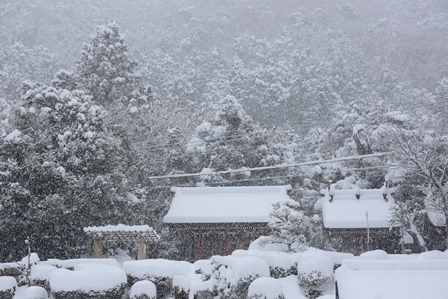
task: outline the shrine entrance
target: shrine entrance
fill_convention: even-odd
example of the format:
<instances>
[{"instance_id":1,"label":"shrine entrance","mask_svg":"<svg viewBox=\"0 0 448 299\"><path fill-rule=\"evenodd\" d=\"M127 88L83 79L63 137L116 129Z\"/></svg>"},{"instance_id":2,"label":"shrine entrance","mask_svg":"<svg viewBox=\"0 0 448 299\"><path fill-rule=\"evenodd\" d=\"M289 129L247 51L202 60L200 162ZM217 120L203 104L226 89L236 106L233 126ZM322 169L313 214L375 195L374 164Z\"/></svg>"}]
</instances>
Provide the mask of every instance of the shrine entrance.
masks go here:
<instances>
[{"instance_id":1,"label":"shrine entrance","mask_svg":"<svg viewBox=\"0 0 448 299\"><path fill-rule=\"evenodd\" d=\"M94 258L102 258L103 254L103 248L108 249L111 244L130 244L135 243L138 247L138 251L137 258L138 260L147 258L147 249L151 243L155 243L159 242L159 238L156 232L152 228L147 225L137 226L129 226L120 224L116 226L109 225L96 227L88 227L84 228L84 232L93 239L93 252Z\"/></svg>"}]
</instances>

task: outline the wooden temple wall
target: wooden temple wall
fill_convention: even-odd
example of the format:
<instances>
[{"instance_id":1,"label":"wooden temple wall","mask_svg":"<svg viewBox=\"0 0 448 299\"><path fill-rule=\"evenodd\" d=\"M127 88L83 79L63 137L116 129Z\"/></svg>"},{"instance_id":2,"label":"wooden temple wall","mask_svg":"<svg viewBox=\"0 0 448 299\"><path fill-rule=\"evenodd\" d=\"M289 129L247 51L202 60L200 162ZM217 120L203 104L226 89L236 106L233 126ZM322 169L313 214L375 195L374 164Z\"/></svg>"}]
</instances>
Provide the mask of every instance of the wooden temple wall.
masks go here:
<instances>
[{"instance_id":1,"label":"wooden temple wall","mask_svg":"<svg viewBox=\"0 0 448 299\"><path fill-rule=\"evenodd\" d=\"M252 241L261 236L270 233L266 223L260 224L246 225L233 224L222 224L218 225L212 224L198 224L200 225L176 224L172 225L170 229L174 229L177 233L181 240L186 259L192 261L203 259L207 259L214 255L230 255L235 249L247 249Z\"/></svg>"},{"instance_id":2,"label":"wooden temple wall","mask_svg":"<svg viewBox=\"0 0 448 299\"><path fill-rule=\"evenodd\" d=\"M388 244L390 243L390 239L396 232L394 227L393 231L388 228L372 228L369 230L370 240L369 244L367 244L367 229L330 229L324 228L323 232L326 238L339 238L342 242L342 251L345 252L351 253L355 255L359 255L364 252L379 249L383 250L389 253L394 253L389 251Z\"/></svg>"}]
</instances>

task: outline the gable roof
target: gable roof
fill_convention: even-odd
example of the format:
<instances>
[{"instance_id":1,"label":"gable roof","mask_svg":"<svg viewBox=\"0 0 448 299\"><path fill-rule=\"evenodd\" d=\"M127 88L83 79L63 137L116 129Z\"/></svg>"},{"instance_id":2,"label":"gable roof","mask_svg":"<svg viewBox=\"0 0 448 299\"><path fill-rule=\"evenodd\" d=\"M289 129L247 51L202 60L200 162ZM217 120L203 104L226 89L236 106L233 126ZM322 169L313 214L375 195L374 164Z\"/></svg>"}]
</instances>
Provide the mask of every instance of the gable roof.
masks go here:
<instances>
[{"instance_id":1,"label":"gable roof","mask_svg":"<svg viewBox=\"0 0 448 299\"><path fill-rule=\"evenodd\" d=\"M324 227L329 228L367 228L367 219L366 214L368 214L368 222L370 228L387 228L391 226L389 222L392 217L390 208L395 205L395 201L384 186L382 189L365 189L337 190L325 190L324 197L322 203L322 214ZM359 193L359 199L356 197Z\"/></svg>"},{"instance_id":2,"label":"gable roof","mask_svg":"<svg viewBox=\"0 0 448 299\"><path fill-rule=\"evenodd\" d=\"M286 192L292 188L289 184L285 186L222 187L192 187L186 188L172 187L170 191L175 192L169 211L163 219L164 223L254 223L258 222L267 223L271 221L270 214L273 209L272 205L280 201L291 199Z\"/></svg>"}]
</instances>

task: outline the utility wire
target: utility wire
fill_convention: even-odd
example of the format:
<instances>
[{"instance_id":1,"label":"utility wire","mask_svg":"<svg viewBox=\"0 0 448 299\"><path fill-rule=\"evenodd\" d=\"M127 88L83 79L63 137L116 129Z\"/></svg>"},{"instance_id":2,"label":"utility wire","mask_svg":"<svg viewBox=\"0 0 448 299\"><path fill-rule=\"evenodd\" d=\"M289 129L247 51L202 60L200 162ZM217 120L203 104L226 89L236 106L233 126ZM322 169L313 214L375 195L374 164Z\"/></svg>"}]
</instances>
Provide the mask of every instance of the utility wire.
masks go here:
<instances>
[{"instance_id":1,"label":"utility wire","mask_svg":"<svg viewBox=\"0 0 448 299\"><path fill-rule=\"evenodd\" d=\"M247 179L229 180L218 182L207 182L208 187L209 186L220 185L224 185L244 182L248 182L268 180L273 180L278 179L298 177L300 175L298 174L293 174L291 175L286 175L272 176L253 178ZM375 169L379 169L383 167L384 166L374 166L370 167L358 168L354 168L346 169L349 171L359 171ZM159 185L157 186L147 187L148 190L161 189L168 189L172 187L174 185ZM197 187L197 185L195 184L185 184L181 185L175 185L178 187ZM398 165L387 165L392 168L396 168L401 167Z\"/></svg>"},{"instance_id":2,"label":"utility wire","mask_svg":"<svg viewBox=\"0 0 448 299\"><path fill-rule=\"evenodd\" d=\"M329 163L340 162L345 161L356 160L360 160L368 158L372 158L386 156L391 154L394 152L388 152L384 153L380 153L365 155L360 155L345 157L338 158L327 160L323 160L307 162L297 163L268 166L251 168L239 169L231 169L223 171L219 171L206 173L197 173L181 174L177 174L161 176L152 176L148 178L150 179L175 178L186 177L207 175L214 174L225 174L242 172L253 171L265 170L270 169L275 169L289 167L296 167Z\"/></svg>"}]
</instances>

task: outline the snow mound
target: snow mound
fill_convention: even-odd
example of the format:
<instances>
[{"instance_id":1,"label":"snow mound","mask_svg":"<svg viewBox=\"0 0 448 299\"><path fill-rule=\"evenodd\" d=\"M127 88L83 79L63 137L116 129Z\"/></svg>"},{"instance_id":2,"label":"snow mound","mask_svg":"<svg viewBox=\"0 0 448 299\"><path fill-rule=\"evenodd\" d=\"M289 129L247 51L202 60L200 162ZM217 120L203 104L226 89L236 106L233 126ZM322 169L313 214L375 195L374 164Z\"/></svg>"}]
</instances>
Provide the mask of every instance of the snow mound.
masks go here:
<instances>
[{"instance_id":1,"label":"snow mound","mask_svg":"<svg viewBox=\"0 0 448 299\"><path fill-rule=\"evenodd\" d=\"M309 299L304 295L303 295L302 291L299 286L297 282L298 278L297 276L289 276L287 277L278 279L282 287L283 293L285 299Z\"/></svg>"},{"instance_id":2,"label":"snow mound","mask_svg":"<svg viewBox=\"0 0 448 299\"><path fill-rule=\"evenodd\" d=\"M182 261L174 261L162 259L148 259L150 260L127 261L123 263L123 269L127 275L130 275L137 278L144 279L150 277L168 277L172 278L176 275L180 275L187 276L187 272L193 272L194 268L192 264Z\"/></svg>"},{"instance_id":3,"label":"snow mound","mask_svg":"<svg viewBox=\"0 0 448 299\"><path fill-rule=\"evenodd\" d=\"M448 292L448 260L406 260L402 259L396 260L368 260L352 259L350 260L344 260L342 266L336 270L336 277L340 298L349 299L378 299L376 298L389 299L403 298L412 299L430 298L433 299L446 299Z\"/></svg>"},{"instance_id":4,"label":"snow mound","mask_svg":"<svg viewBox=\"0 0 448 299\"><path fill-rule=\"evenodd\" d=\"M5 291L12 290L17 288L17 283L15 278L13 277L7 276L4 276L0 277L0 292Z\"/></svg>"},{"instance_id":5,"label":"snow mound","mask_svg":"<svg viewBox=\"0 0 448 299\"><path fill-rule=\"evenodd\" d=\"M145 295L151 299L156 298L157 293L156 291L156 287L153 282L149 281L138 281L132 285L130 292L130 299L132 299Z\"/></svg>"},{"instance_id":6,"label":"snow mound","mask_svg":"<svg viewBox=\"0 0 448 299\"><path fill-rule=\"evenodd\" d=\"M122 285L127 283L126 273L118 267L103 265L97 265L94 267L89 267L76 271L72 271L65 269L59 269L50 273L50 284L52 291L76 291L80 290L85 291L102 291L111 289L122 286Z\"/></svg>"},{"instance_id":7,"label":"snow mound","mask_svg":"<svg viewBox=\"0 0 448 299\"><path fill-rule=\"evenodd\" d=\"M362 253L359 257L359 259L370 260L387 260L389 259L388 255L385 251L381 250L373 250L375 251L370 251Z\"/></svg>"},{"instance_id":8,"label":"snow mound","mask_svg":"<svg viewBox=\"0 0 448 299\"><path fill-rule=\"evenodd\" d=\"M30 256L30 264L37 264L40 260L37 254L38 253L31 253ZM26 266L28 265L28 256L27 256L23 258L22 259L20 263Z\"/></svg>"},{"instance_id":9,"label":"snow mound","mask_svg":"<svg viewBox=\"0 0 448 299\"><path fill-rule=\"evenodd\" d=\"M445 252L443 252L436 250L432 251L424 252L420 254L419 253L418 260L441 260L448 259L448 254Z\"/></svg>"},{"instance_id":10,"label":"snow mound","mask_svg":"<svg viewBox=\"0 0 448 299\"><path fill-rule=\"evenodd\" d=\"M249 256L240 257L230 256L213 256L211 259L212 263L222 265L220 269L221 277L219 278L225 278L229 282L236 285L239 280L248 277L269 277L270 273L268 264L262 259L257 257Z\"/></svg>"},{"instance_id":11,"label":"snow mound","mask_svg":"<svg viewBox=\"0 0 448 299\"><path fill-rule=\"evenodd\" d=\"M173 278L173 286L174 288L178 288L180 290L189 291L191 287L191 285L190 281L187 277L180 275L175 275Z\"/></svg>"},{"instance_id":12,"label":"snow mound","mask_svg":"<svg viewBox=\"0 0 448 299\"><path fill-rule=\"evenodd\" d=\"M24 299L47 299L48 297L47 291L43 288L38 286L31 286L27 288L25 292Z\"/></svg>"},{"instance_id":13,"label":"snow mound","mask_svg":"<svg viewBox=\"0 0 448 299\"><path fill-rule=\"evenodd\" d=\"M276 243L268 243L264 245L261 245L260 242L262 242L263 238L267 238L264 236L262 236L256 239L250 244L248 249L251 251L261 251L280 252L287 252L288 250L288 246L284 244Z\"/></svg>"},{"instance_id":14,"label":"snow mound","mask_svg":"<svg viewBox=\"0 0 448 299\"><path fill-rule=\"evenodd\" d=\"M38 265L33 265L31 269L30 278L32 280L48 280L50 276L51 272L52 272L58 269L55 266L42 264L36 264Z\"/></svg>"},{"instance_id":15,"label":"snow mound","mask_svg":"<svg viewBox=\"0 0 448 299\"><path fill-rule=\"evenodd\" d=\"M282 286L279 280L269 277L262 277L254 280L250 285L248 291L248 298L256 298L275 299L279 299L283 295Z\"/></svg>"},{"instance_id":16,"label":"snow mound","mask_svg":"<svg viewBox=\"0 0 448 299\"><path fill-rule=\"evenodd\" d=\"M77 264L84 264L89 263L98 264L102 264L114 266L119 266L119 263L114 259L110 258L98 259L90 258L86 258L84 259L70 259L68 260L50 259L43 263L45 264L54 266L58 268L74 269Z\"/></svg>"},{"instance_id":17,"label":"snow mound","mask_svg":"<svg viewBox=\"0 0 448 299\"><path fill-rule=\"evenodd\" d=\"M318 250L307 250L299 255L298 262L298 271L302 273L311 275L312 273L319 272L326 276L330 277L333 276L333 270L334 264L332 259L326 252Z\"/></svg>"},{"instance_id":18,"label":"snow mound","mask_svg":"<svg viewBox=\"0 0 448 299\"><path fill-rule=\"evenodd\" d=\"M295 265L297 260L297 254L293 253L279 252L272 251L274 252L265 251L253 250L235 250L232 254L232 256L239 257L243 257L248 256L257 257L263 260L271 267L277 267L285 269L289 269Z\"/></svg>"}]
</instances>

